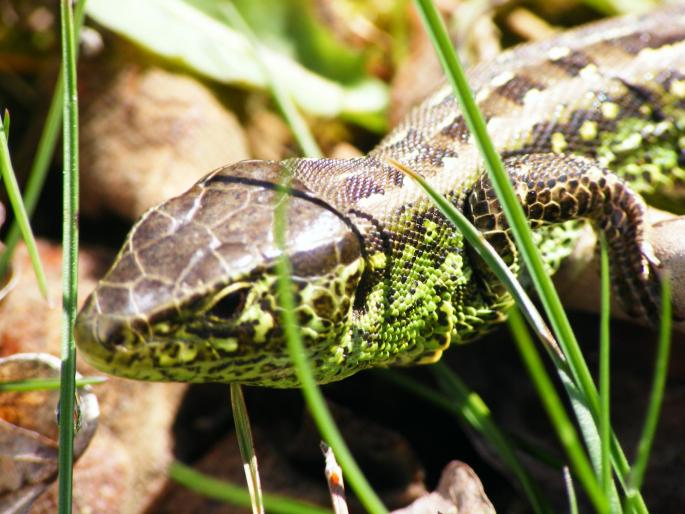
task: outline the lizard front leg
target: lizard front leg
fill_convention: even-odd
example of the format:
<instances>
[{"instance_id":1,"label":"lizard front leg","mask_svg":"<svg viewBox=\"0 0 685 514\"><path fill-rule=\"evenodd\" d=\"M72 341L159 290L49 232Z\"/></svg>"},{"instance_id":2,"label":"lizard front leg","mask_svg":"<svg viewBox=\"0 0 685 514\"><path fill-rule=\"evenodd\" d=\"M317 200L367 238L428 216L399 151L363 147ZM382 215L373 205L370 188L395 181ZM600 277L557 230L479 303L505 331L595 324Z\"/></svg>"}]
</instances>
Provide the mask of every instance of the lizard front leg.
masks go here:
<instances>
[{"instance_id":1,"label":"lizard front leg","mask_svg":"<svg viewBox=\"0 0 685 514\"><path fill-rule=\"evenodd\" d=\"M514 184L515 191L533 228L580 219L588 220L596 229L604 232L608 244L612 283L621 303L629 314L644 317L653 322L658 318L660 288L657 270L659 264L646 237L645 205L641 197L616 175L598 166L596 162L585 157L550 153L510 157L503 160L505 167ZM484 173L468 196L467 215L509 265L516 265L518 252L513 242L510 229L489 178ZM484 270L485 281L491 281L492 275Z\"/></svg>"}]
</instances>

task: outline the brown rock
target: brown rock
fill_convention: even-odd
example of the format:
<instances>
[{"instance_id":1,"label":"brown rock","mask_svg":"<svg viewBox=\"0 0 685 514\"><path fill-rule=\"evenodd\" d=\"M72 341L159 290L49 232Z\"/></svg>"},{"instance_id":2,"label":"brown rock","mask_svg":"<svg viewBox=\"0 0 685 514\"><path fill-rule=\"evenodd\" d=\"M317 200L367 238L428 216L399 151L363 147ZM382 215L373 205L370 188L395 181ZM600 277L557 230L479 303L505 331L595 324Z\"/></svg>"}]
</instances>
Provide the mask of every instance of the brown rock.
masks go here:
<instances>
[{"instance_id":1,"label":"brown rock","mask_svg":"<svg viewBox=\"0 0 685 514\"><path fill-rule=\"evenodd\" d=\"M208 87L190 75L174 72L151 64L149 57L144 61L140 54L119 42L102 56L81 65L82 123L81 127L82 201L83 212L95 215L107 209L129 219L135 219L150 207L186 190L200 178L217 167L248 158L245 136L235 116L218 101Z\"/></svg>"},{"instance_id":2,"label":"brown rock","mask_svg":"<svg viewBox=\"0 0 685 514\"><path fill-rule=\"evenodd\" d=\"M133 513L143 512L150 501L159 491L166 479L166 469L172 457L172 440L171 427L175 418L176 409L186 388L185 384L143 383L109 377L106 383L93 387L100 403L100 426L81 464L75 468L74 485L74 504L84 508L88 505L92 512ZM12 262L15 273L15 286L0 303L0 357L22 352L44 352L59 355L60 348L61 316L59 308L50 308L39 292L26 250L23 246L19 246ZM61 305L57 299L61 296L61 259L62 251L60 247L39 241L38 247L45 270L52 304ZM80 253L79 299L84 299L94 286L96 277L101 275L107 258L96 252L84 250ZM34 505L35 512L54 512L54 491L45 493ZM78 369L84 375L102 374L79 362ZM114 498L107 508L99 508L108 497Z\"/></svg>"}]
</instances>

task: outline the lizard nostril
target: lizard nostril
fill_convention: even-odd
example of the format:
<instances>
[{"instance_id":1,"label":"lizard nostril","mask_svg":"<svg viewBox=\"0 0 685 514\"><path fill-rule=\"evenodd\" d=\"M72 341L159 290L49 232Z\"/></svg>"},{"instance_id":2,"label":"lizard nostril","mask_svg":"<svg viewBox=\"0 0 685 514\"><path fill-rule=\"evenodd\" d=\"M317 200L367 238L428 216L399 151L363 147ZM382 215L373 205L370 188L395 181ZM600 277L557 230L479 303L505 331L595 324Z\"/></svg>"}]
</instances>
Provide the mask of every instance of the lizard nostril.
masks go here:
<instances>
[{"instance_id":1,"label":"lizard nostril","mask_svg":"<svg viewBox=\"0 0 685 514\"><path fill-rule=\"evenodd\" d=\"M107 346L112 347L121 346L125 344L126 338L124 334L120 333L116 333L111 336L106 342Z\"/></svg>"}]
</instances>

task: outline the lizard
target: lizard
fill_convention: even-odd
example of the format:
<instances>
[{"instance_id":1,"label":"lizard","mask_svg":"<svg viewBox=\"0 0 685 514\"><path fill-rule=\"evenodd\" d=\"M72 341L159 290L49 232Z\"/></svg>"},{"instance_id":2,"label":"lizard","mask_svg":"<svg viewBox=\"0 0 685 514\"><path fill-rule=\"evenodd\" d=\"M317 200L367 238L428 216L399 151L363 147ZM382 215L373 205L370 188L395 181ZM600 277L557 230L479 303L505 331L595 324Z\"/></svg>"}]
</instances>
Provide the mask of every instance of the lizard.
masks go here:
<instances>
[{"instance_id":1,"label":"lizard","mask_svg":"<svg viewBox=\"0 0 685 514\"><path fill-rule=\"evenodd\" d=\"M275 204L287 200L285 252L291 261L297 319L317 382L337 381L364 369L436 362L449 346L475 339L505 319L513 299L414 182L389 162L396 161L420 174L469 218L515 272L522 274L519 255L475 144L449 86L444 84L413 110L366 156L351 159L293 158L280 161L247 160L214 170L183 194L147 211L134 226L111 268L86 301L75 323L75 338L81 355L92 365L108 373L139 380L236 383L275 387L298 387L280 320L275 264L281 253L273 238ZM589 223L607 237L614 289L628 313L654 320L658 313L660 267L649 242L644 199L684 206L685 187L685 6L673 6L650 13L606 20L562 33L552 39L521 45L469 70L468 79L491 136L535 234L546 265L552 273L572 249L580 224Z\"/></svg>"}]
</instances>

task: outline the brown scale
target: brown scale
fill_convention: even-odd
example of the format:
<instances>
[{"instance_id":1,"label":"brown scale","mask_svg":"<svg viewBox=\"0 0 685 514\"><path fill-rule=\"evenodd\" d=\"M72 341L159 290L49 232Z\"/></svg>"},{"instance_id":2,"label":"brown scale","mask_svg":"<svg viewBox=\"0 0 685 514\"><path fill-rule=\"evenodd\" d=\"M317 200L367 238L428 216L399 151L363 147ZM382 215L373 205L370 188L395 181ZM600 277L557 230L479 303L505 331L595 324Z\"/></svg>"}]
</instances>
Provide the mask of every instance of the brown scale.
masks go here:
<instances>
[{"instance_id":1,"label":"brown scale","mask_svg":"<svg viewBox=\"0 0 685 514\"><path fill-rule=\"evenodd\" d=\"M504 165L513 181L516 193L533 228L576 219L587 219L597 229L604 232L608 245L611 268L612 282L623 305L628 313L656 321L660 296L657 269L658 263L645 237L644 204L641 198L614 174L601 169L592 161L583 157L540 154L505 159ZM516 263L518 253L512 240L511 232L487 175L482 175L468 196L467 215L509 265ZM498 291L492 274L481 261L475 260L480 274L490 285L491 290Z\"/></svg>"}]
</instances>

